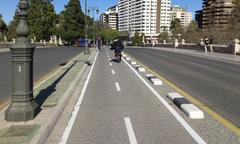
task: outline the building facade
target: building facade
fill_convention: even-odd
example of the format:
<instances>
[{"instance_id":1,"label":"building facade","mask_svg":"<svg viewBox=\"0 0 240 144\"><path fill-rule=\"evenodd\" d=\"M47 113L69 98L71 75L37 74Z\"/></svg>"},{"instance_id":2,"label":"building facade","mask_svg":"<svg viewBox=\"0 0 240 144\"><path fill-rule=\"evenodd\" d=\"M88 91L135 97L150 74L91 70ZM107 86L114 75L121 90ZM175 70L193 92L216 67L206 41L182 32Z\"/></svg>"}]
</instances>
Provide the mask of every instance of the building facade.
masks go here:
<instances>
[{"instance_id":1,"label":"building facade","mask_svg":"<svg viewBox=\"0 0 240 144\"><path fill-rule=\"evenodd\" d=\"M107 9L107 11L105 13L101 14L100 19L103 23L107 23L109 27L113 29L118 30L118 6L116 5L114 6L113 6Z\"/></svg>"},{"instance_id":2,"label":"building facade","mask_svg":"<svg viewBox=\"0 0 240 144\"><path fill-rule=\"evenodd\" d=\"M177 5L175 5L171 7L171 21L176 20L174 19L179 19L183 28L186 29L188 27L192 20L192 14L191 12L187 12L186 9L182 8Z\"/></svg>"},{"instance_id":3,"label":"building facade","mask_svg":"<svg viewBox=\"0 0 240 144\"><path fill-rule=\"evenodd\" d=\"M202 15L203 11L201 10L197 10L199 11L195 11L195 21L197 22L198 26L198 28L202 28Z\"/></svg>"},{"instance_id":4,"label":"building facade","mask_svg":"<svg viewBox=\"0 0 240 144\"><path fill-rule=\"evenodd\" d=\"M202 19L202 28L215 27L221 28L227 25L232 12L234 6L233 4L233 0L203 0L203 4Z\"/></svg>"},{"instance_id":5,"label":"building facade","mask_svg":"<svg viewBox=\"0 0 240 144\"><path fill-rule=\"evenodd\" d=\"M125 31L129 32L130 36L134 36L135 32L142 33L148 38L156 38L159 34L161 32L164 30L169 31L170 23L170 15L171 1L169 0L119 0L119 31Z\"/></svg>"}]
</instances>

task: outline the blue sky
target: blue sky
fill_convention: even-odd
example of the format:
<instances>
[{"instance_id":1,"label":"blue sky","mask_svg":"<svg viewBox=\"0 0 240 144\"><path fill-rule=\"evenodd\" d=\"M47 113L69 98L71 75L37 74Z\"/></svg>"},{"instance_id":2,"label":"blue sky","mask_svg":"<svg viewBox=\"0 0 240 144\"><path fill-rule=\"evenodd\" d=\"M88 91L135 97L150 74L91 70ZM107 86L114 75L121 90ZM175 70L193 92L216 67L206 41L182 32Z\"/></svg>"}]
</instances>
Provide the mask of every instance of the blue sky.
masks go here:
<instances>
[{"instance_id":1,"label":"blue sky","mask_svg":"<svg viewBox=\"0 0 240 144\"><path fill-rule=\"evenodd\" d=\"M1 1L0 10L0 14L2 14L5 22L8 23L10 22L14 14L17 4L19 0L0 0ZM197 10L201 9L202 5L202 0L172 0L172 4L176 4L181 6L183 7L187 7L189 11L193 12ZM88 0L88 2L89 6L94 7L99 7L101 13L105 11L108 7L112 6L118 3L118 0ZM64 5L66 5L69 0L53 0L54 6L55 4L55 9L58 13L63 9ZM86 0L80 0L81 4L84 5L84 1ZM82 9L84 9L84 6L82 6Z\"/></svg>"}]
</instances>

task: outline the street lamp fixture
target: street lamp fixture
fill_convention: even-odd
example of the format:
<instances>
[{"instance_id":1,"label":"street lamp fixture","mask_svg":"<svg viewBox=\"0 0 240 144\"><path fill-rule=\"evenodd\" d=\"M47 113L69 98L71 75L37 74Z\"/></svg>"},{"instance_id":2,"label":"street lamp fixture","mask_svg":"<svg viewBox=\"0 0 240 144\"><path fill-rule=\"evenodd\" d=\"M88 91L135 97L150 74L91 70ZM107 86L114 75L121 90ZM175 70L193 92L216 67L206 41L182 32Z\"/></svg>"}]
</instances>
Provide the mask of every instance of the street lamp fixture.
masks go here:
<instances>
[{"instance_id":1,"label":"street lamp fixture","mask_svg":"<svg viewBox=\"0 0 240 144\"><path fill-rule=\"evenodd\" d=\"M33 54L35 47L31 42L28 36L30 33L29 27L27 23L27 15L28 17L27 11L29 7L29 1L27 0L20 0L18 7L20 11L19 12L19 22L17 26L16 32L17 36L16 43L9 49L11 49L12 59L12 77L13 75L12 82L12 100L10 105L6 111L5 114L5 119L8 121L13 122L17 122L26 121L34 119L37 113L37 110L38 106L34 100L33 97Z\"/></svg>"}]
</instances>

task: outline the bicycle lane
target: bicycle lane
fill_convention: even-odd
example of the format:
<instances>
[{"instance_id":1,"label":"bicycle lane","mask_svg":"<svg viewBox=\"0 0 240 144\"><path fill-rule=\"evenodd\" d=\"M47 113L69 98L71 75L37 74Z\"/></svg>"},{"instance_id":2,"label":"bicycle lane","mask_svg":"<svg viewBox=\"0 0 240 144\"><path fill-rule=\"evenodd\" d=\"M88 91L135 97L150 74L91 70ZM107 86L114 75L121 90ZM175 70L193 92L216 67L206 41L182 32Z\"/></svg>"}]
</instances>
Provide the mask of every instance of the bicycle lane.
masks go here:
<instances>
[{"instance_id":1,"label":"bicycle lane","mask_svg":"<svg viewBox=\"0 0 240 144\"><path fill-rule=\"evenodd\" d=\"M139 77L123 62L119 64L111 62L109 62L108 53L106 51L102 51L98 56L84 96L69 136L67 140L69 144L77 144L81 143L86 144L108 144L106 143L123 144L127 143L134 144L141 143L146 144L177 143L181 144L205 143L201 140L199 141L193 138L161 102L157 98L152 91L150 91Z\"/></svg>"}]
</instances>

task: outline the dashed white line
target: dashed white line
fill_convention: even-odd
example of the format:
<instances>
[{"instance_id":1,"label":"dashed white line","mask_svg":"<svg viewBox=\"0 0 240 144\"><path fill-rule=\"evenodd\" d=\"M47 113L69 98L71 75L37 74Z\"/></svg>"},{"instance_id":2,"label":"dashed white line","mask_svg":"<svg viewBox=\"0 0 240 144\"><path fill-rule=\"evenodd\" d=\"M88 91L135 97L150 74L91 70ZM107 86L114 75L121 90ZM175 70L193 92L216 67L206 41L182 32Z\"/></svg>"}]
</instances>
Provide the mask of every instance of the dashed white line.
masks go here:
<instances>
[{"instance_id":1,"label":"dashed white line","mask_svg":"<svg viewBox=\"0 0 240 144\"><path fill-rule=\"evenodd\" d=\"M70 119L65 130L63 134L60 142L58 143L61 144L66 144L67 142L71 131L77 116L78 110L79 112L80 106L81 104L87 88L90 78L91 77L94 66L95 65L98 54L97 54L94 60L94 62L87 77L87 79L84 85L79 98L75 106Z\"/></svg>"},{"instance_id":2,"label":"dashed white line","mask_svg":"<svg viewBox=\"0 0 240 144\"><path fill-rule=\"evenodd\" d=\"M131 122L130 118L126 117L124 119L127 131L130 143L131 144L137 144L136 136L135 135Z\"/></svg>"},{"instance_id":3,"label":"dashed white line","mask_svg":"<svg viewBox=\"0 0 240 144\"><path fill-rule=\"evenodd\" d=\"M110 66L112 66L112 63L109 63Z\"/></svg>"},{"instance_id":4,"label":"dashed white line","mask_svg":"<svg viewBox=\"0 0 240 144\"><path fill-rule=\"evenodd\" d=\"M112 69L112 74L115 75L115 71L113 70Z\"/></svg>"},{"instance_id":5,"label":"dashed white line","mask_svg":"<svg viewBox=\"0 0 240 144\"><path fill-rule=\"evenodd\" d=\"M126 60L123 59L123 60L128 66L143 82L152 92L162 103L170 112L177 120L185 129L192 137L198 144L207 144L193 129L179 114L175 111L161 95L149 84L144 80L136 70L129 65L131 64L128 64Z\"/></svg>"},{"instance_id":6,"label":"dashed white line","mask_svg":"<svg viewBox=\"0 0 240 144\"><path fill-rule=\"evenodd\" d=\"M115 82L115 86L117 91L121 91L121 90L120 86L118 82Z\"/></svg>"}]
</instances>

